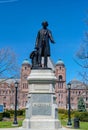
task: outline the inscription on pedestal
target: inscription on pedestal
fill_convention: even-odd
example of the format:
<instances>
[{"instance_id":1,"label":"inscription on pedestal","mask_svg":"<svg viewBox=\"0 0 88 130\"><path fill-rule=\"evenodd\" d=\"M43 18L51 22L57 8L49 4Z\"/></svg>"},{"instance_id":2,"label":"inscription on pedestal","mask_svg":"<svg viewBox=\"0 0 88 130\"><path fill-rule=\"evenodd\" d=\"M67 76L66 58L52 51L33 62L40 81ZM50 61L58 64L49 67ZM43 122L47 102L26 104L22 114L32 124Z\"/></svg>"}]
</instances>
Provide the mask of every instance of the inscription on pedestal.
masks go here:
<instances>
[{"instance_id":1,"label":"inscription on pedestal","mask_svg":"<svg viewBox=\"0 0 88 130\"><path fill-rule=\"evenodd\" d=\"M51 94L34 94L32 98L32 115L43 115L50 116L51 114Z\"/></svg>"}]
</instances>

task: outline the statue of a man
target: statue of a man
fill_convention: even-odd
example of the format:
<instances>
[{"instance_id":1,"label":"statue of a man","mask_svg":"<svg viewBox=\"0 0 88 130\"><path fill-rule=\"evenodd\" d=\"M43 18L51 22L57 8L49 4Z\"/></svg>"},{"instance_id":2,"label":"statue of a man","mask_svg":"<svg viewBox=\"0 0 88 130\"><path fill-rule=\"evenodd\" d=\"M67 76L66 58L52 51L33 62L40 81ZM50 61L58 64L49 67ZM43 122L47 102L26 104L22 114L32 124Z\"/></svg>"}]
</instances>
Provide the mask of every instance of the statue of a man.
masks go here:
<instances>
[{"instance_id":1,"label":"statue of a man","mask_svg":"<svg viewBox=\"0 0 88 130\"><path fill-rule=\"evenodd\" d=\"M43 29L42 27L41 31L40 29L37 35L36 42L36 46L34 47L38 49L38 63L41 68L41 62L43 56L44 58L44 67L47 68L47 57L50 56L50 48L49 41L50 39L51 43L55 43L53 39L51 31L48 29L47 30L48 23L48 22L46 21L42 22Z\"/></svg>"}]
</instances>

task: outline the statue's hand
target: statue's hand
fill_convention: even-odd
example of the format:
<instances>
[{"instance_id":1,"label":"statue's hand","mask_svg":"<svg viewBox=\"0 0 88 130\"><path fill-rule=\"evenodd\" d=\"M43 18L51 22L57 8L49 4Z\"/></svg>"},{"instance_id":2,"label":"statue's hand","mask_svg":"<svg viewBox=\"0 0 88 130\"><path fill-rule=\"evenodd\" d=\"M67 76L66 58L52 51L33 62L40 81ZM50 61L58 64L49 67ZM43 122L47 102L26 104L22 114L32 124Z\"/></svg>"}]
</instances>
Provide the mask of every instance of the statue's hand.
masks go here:
<instances>
[{"instance_id":1,"label":"statue's hand","mask_svg":"<svg viewBox=\"0 0 88 130\"><path fill-rule=\"evenodd\" d=\"M54 44L55 44L55 41L54 40L50 41Z\"/></svg>"},{"instance_id":2,"label":"statue's hand","mask_svg":"<svg viewBox=\"0 0 88 130\"><path fill-rule=\"evenodd\" d=\"M38 50L38 47L36 45L35 49Z\"/></svg>"}]
</instances>

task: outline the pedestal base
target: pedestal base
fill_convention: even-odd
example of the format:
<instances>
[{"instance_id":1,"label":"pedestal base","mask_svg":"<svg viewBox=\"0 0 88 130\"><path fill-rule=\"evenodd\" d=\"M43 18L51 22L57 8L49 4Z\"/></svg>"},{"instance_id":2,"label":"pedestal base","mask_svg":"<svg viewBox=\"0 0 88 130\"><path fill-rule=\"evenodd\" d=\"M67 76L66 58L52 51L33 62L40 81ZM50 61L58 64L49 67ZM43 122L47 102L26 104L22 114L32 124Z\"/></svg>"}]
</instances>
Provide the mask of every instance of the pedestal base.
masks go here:
<instances>
[{"instance_id":1,"label":"pedestal base","mask_svg":"<svg viewBox=\"0 0 88 130\"><path fill-rule=\"evenodd\" d=\"M58 119L58 108L56 104L55 88L55 84L57 79L56 79L55 75L52 70L48 69L42 69L44 70L39 69L37 70L32 70L31 73L28 78L29 88L28 100L26 108L26 117L23 122L23 126L21 130L61 130L61 124L59 120Z\"/></svg>"},{"instance_id":2,"label":"pedestal base","mask_svg":"<svg viewBox=\"0 0 88 130\"><path fill-rule=\"evenodd\" d=\"M35 118L37 119L30 119L32 120L26 119L23 121L23 128L26 129L32 129L35 130L33 129L40 130L58 130L58 128L61 128L61 124L59 120L57 119L41 119Z\"/></svg>"}]
</instances>

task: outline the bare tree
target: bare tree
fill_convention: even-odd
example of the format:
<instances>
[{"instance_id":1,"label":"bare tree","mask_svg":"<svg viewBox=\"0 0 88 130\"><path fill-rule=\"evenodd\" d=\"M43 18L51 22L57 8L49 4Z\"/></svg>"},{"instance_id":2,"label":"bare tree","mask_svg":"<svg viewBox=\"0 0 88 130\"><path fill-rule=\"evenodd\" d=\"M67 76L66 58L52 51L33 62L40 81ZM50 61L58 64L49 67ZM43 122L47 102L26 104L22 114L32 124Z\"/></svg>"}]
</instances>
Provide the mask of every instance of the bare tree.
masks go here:
<instances>
[{"instance_id":1,"label":"bare tree","mask_svg":"<svg viewBox=\"0 0 88 130\"><path fill-rule=\"evenodd\" d=\"M0 50L0 80L2 78L6 79L11 78L16 78L18 76L19 72L19 67L18 67L15 53L9 48L3 48L1 49Z\"/></svg>"},{"instance_id":2,"label":"bare tree","mask_svg":"<svg viewBox=\"0 0 88 130\"><path fill-rule=\"evenodd\" d=\"M80 71L79 73L81 77L82 77L84 82L86 83L84 84L88 84L88 32L85 32L85 37L82 44L80 46L77 52L76 53L76 58L74 60L82 69L81 73Z\"/></svg>"}]
</instances>

